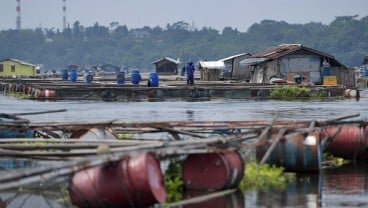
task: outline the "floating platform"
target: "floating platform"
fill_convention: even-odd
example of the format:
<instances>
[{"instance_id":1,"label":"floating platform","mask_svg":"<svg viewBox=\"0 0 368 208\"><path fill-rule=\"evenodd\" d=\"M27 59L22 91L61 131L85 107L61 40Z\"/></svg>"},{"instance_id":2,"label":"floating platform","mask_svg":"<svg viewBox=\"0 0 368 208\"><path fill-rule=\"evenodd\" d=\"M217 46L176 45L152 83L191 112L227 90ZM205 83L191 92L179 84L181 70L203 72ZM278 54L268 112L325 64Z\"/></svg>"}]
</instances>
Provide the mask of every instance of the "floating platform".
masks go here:
<instances>
[{"instance_id":1,"label":"floating platform","mask_svg":"<svg viewBox=\"0 0 368 208\"><path fill-rule=\"evenodd\" d=\"M120 84L110 81L95 81L90 83L86 83L80 80L73 82L67 80L53 79L4 79L0 84L0 90L5 94L17 95L23 98L30 99L81 100L96 100L119 101L139 101L143 100L154 101L170 100L170 99L190 101L200 100L223 99L263 98L269 97L271 91L276 87L284 86L283 85L267 84L254 84L231 81L196 81L195 86L187 86L185 80L163 80L158 87L148 86L147 82L144 80L138 84ZM336 97L340 96L349 97L359 97L359 91L355 89L347 89L343 86L307 86L312 92L325 91L329 97Z\"/></svg>"}]
</instances>

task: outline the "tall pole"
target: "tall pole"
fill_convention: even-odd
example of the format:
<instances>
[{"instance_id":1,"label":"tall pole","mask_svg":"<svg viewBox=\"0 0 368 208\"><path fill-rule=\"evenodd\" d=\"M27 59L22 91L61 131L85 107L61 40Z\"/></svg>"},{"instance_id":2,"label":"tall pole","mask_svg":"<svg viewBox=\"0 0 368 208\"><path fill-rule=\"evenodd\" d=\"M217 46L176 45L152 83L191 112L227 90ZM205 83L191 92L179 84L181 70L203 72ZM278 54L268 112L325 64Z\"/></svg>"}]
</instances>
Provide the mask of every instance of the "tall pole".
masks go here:
<instances>
[{"instance_id":1,"label":"tall pole","mask_svg":"<svg viewBox=\"0 0 368 208\"><path fill-rule=\"evenodd\" d=\"M20 15L21 9L20 4L20 0L16 0L17 2L16 10L17 14L16 21L16 28L17 30L21 30L21 13Z\"/></svg>"},{"instance_id":2,"label":"tall pole","mask_svg":"<svg viewBox=\"0 0 368 208\"><path fill-rule=\"evenodd\" d=\"M63 8L62 6L63 14L63 30L67 29L66 28L66 0L63 0Z\"/></svg>"}]
</instances>

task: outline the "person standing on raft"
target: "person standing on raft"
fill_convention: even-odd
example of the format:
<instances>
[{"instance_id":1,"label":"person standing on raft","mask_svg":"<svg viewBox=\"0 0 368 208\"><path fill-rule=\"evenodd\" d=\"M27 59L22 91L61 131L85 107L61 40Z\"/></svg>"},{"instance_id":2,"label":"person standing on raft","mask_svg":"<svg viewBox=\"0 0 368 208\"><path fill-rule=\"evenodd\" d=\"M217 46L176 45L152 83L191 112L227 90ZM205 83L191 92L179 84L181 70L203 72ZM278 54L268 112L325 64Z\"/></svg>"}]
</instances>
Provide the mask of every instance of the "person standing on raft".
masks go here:
<instances>
[{"instance_id":1,"label":"person standing on raft","mask_svg":"<svg viewBox=\"0 0 368 208\"><path fill-rule=\"evenodd\" d=\"M190 60L187 64L185 68L186 69L187 77L187 85L194 85L194 76L195 68L192 61Z\"/></svg>"}]
</instances>

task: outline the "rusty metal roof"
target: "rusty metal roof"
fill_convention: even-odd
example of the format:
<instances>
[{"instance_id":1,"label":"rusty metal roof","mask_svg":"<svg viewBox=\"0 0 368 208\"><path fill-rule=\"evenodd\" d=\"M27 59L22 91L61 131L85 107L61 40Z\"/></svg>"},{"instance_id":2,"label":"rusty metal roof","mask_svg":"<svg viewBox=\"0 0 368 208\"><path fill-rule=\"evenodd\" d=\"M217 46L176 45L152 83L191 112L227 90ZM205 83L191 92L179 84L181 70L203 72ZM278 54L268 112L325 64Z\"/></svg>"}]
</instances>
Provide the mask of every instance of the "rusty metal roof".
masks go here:
<instances>
[{"instance_id":1,"label":"rusty metal roof","mask_svg":"<svg viewBox=\"0 0 368 208\"><path fill-rule=\"evenodd\" d=\"M309 48L305 47L301 44L283 44L276 46L266 50L253 55L252 56L252 57L257 58L263 58L276 59L280 57L284 56L298 50L302 49L325 57L334 58L333 56L316 50Z\"/></svg>"},{"instance_id":2,"label":"rusty metal roof","mask_svg":"<svg viewBox=\"0 0 368 208\"><path fill-rule=\"evenodd\" d=\"M329 63L333 66L339 66L346 67L335 59L332 55L313 49L306 47L305 47L301 44L283 44L276 46L261 52L255 54L250 57L251 58L268 58L264 61L273 60L279 58L299 50L303 50L308 52L311 53L316 54L322 57L327 58L329 59Z\"/></svg>"}]
</instances>

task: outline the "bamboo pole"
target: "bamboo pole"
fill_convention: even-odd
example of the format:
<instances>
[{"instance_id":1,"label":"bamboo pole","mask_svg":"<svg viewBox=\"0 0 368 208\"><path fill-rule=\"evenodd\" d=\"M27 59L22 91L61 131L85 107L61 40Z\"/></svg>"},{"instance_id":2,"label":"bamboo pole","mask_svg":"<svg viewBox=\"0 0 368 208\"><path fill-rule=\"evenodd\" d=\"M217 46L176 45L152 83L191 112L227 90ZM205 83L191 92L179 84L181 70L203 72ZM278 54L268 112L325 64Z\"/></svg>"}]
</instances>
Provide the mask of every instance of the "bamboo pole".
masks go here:
<instances>
[{"instance_id":1,"label":"bamboo pole","mask_svg":"<svg viewBox=\"0 0 368 208\"><path fill-rule=\"evenodd\" d=\"M286 129L281 129L278 133L275 139L273 139L273 141L271 145L267 150L263 157L262 158L260 162L260 165L263 165L267 160L269 156L276 146L280 140L284 135L286 131Z\"/></svg>"},{"instance_id":2,"label":"bamboo pole","mask_svg":"<svg viewBox=\"0 0 368 208\"><path fill-rule=\"evenodd\" d=\"M207 201L211 199L212 199L225 196L226 195L234 193L237 190L235 189L229 189L227 190L220 191L214 192L212 192L202 196L194 197L190 199L184 200L177 202L173 203L163 204L159 205L160 208L169 207L179 207L183 206L197 203Z\"/></svg>"},{"instance_id":3,"label":"bamboo pole","mask_svg":"<svg viewBox=\"0 0 368 208\"><path fill-rule=\"evenodd\" d=\"M43 114L54 113L65 112L68 110L64 109L60 109L58 110L41 111L36 112L20 113L15 113L12 115L18 116L33 115Z\"/></svg>"}]
</instances>

